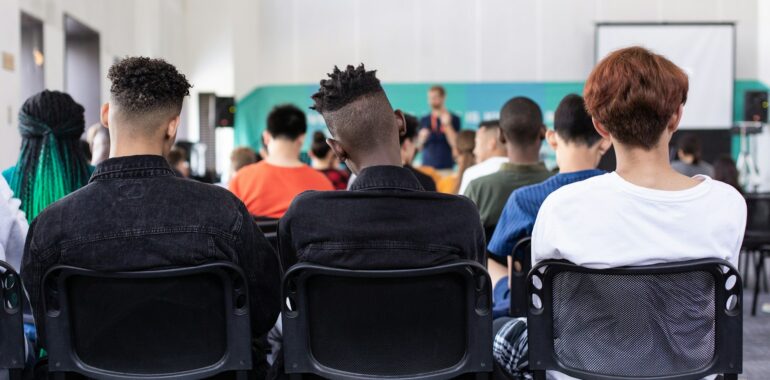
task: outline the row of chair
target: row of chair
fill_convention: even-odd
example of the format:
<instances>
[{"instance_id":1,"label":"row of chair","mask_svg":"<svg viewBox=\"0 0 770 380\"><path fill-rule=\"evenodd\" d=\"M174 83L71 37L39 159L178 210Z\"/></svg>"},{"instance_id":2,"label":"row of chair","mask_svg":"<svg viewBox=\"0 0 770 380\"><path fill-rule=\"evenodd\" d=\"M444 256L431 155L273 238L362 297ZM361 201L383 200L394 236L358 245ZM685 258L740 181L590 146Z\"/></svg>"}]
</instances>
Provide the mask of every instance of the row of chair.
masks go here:
<instances>
[{"instance_id":1,"label":"row of chair","mask_svg":"<svg viewBox=\"0 0 770 380\"><path fill-rule=\"evenodd\" d=\"M546 370L557 370L582 379L694 379L718 372L731 379L742 370L742 283L738 272L726 262L712 259L642 267L595 270L559 261L540 262L526 277L530 367L540 379ZM294 377L311 374L333 379L446 379L468 374L487 378L493 369L492 353L491 284L486 270L475 262L458 262L437 267L405 270L359 271L300 264L290 269L284 278L283 341L285 370ZM243 378L251 367L248 291L241 270L230 263L213 263L196 267L121 273L105 273L69 267L53 267L45 277L46 329L49 370L58 377L71 372L99 379L200 378L231 370ZM23 367L24 350L18 274L3 264L3 312L0 322L3 338L0 365L15 372Z\"/></svg>"}]
</instances>

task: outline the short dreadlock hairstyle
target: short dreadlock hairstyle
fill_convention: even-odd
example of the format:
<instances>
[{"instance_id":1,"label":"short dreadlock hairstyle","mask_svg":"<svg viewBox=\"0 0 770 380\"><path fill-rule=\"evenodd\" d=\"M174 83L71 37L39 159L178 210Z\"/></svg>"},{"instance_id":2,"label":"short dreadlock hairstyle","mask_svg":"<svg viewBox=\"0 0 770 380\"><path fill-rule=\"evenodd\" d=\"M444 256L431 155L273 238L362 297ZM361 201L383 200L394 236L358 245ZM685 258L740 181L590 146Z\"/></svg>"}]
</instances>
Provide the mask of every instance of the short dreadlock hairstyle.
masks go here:
<instances>
[{"instance_id":1,"label":"short dreadlock hairstyle","mask_svg":"<svg viewBox=\"0 0 770 380\"><path fill-rule=\"evenodd\" d=\"M184 75L178 72L174 66L161 59L153 59L145 57L128 57L116 63L109 69L108 77L112 82L111 91L112 101L117 104L122 112L132 117L160 113L164 115L180 113L185 95L189 95L190 84Z\"/></svg>"},{"instance_id":2,"label":"short dreadlock hairstyle","mask_svg":"<svg viewBox=\"0 0 770 380\"><path fill-rule=\"evenodd\" d=\"M329 79L320 80L320 88L312 97L314 105L310 108L322 113L335 111L363 96L374 93L383 92L379 79L376 76L376 70L366 71L363 63L355 68L349 64L343 72L336 66L331 74L328 74Z\"/></svg>"}]
</instances>

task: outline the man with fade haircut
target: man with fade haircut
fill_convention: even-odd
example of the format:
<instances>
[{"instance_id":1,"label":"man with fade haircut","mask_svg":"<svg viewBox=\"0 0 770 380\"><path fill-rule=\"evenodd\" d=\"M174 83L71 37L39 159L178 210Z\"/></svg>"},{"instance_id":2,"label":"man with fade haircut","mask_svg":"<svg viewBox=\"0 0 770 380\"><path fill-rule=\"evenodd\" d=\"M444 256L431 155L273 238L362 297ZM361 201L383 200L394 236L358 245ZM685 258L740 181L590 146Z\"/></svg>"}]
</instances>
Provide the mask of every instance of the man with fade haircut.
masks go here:
<instances>
[{"instance_id":1,"label":"man with fade haircut","mask_svg":"<svg viewBox=\"0 0 770 380\"><path fill-rule=\"evenodd\" d=\"M555 111L554 129L546 131L546 140L555 152L559 173L538 184L522 187L514 191L508 199L496 228L488 245L488 253L499 258L508 260L508 268L518 272L522 271L523 252L513 252L514 247L520 239L530 236L540 207L548 195L563 186L605 173L601 170L596 169L601 158L611 146L610 140L601 137L595 130L591 118L586 112L583 98L575 93L564 97ZM510 305L508 275L503 278L492 278L495 288L495 317L506 315Z\"/></svg>"},{"instance_id":2,"label":"man with fade haircut","mask_svg":"<svg viewBox=\"0 0 770 380\"><path fill-rule=\"evenodd\" d=\"M396 269L429 267L461 259L467 259L485 263L484 237L476 208L467 198L425 191L411 171L402 167L399 139L405 132L406 123L400 110L394 111L373 70L366 71L363 64L356 68L349 66L344 70L334 69L329 78L320 82L320 89L312 97L315 108L323 117L332 136L326 141L335 153L358 177L347 192L305 192L295 199L279 225L279 249L284 269L298 262L310 262L328 266L355 269Z\"/></svg>"},{"instance_id":3,"label":"man with fade haircut","mask_svg":"<svg viewBox=\"0 0 770 380\"><path fill-rule=\"evenodd\" d=\"M552 175L540 160L539 153L546 129L544 125L540 108L533 100L525 97L515 97L506 102L500 111L500 127L497 139L506 147L508 161L502 164L497 172L471 181L464 194L477 205L487 239L491 238L507 200L512 192L521 187L541 182ZM494 256L489 256L488 269L492 278L501 278L507 274L507 260Z\"/></svg>"},{"instance_id":4,"label":"man with fade haircut","mask_svg":"<svg viewBox=\"0 0 770 380\"><path fill-rule=\"evenodd\" d=\"M464 172L459 190L459 194L465 194L468 186L473 180L492 174L498 171L503 164L508 162L506 147L499 139L500 128L499 119L483 121L479 124L475 139L474 154L477 163L469 168Z\"/></svg>"},{"instance_id":5,"label":"man with fade haircut","mask_svg":"<svg viewBox=\"0 0 770 380\"><path fill-rule=\"evenodd\" d=\"M273 326L280 310L280 265L275 252L256 226L244 204L224 188L178 178L164 157L170 150L176 137L184 97L189 95L190 83L176 68L162 60L129 56L109 68L108 77L112 82L110 100L102 106L101 121L109 130L111 141L110 158L99 164L87 185L50 206L37 217L30 227L21 270L23 283L29 295L38 331L38 344L45 349L46 337L42 282L44 274L53 266L64 265L109 272L147 270L174 267L185 267L220 261L233 262L245 272L249 291L251 330L254 338L262 336ZM129 309L112 311L103 325L119 327L121 314L133 312ZM254 365L258 376L264 376L266 365L264 354L256 348Z\"/></svg>"}]
</instances>

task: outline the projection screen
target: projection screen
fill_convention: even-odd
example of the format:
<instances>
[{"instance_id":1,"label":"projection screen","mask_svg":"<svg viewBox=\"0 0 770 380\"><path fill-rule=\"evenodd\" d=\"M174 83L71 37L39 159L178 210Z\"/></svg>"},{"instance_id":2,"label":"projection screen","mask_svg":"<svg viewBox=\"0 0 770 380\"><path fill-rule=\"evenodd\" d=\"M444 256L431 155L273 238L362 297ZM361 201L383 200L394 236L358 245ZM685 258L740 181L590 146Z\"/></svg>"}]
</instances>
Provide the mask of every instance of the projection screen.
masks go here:
<instances>
[{"instance_id":1,"label":"projection screen","mask_svg":"<svg viewBox=\"0 0 770 380\"><path fill-rule=\"evenodd\" d=\"M733 121L735 32L733 23L699 24L597 24L596 37L596 63L609 53L620 48L636 45L640 45L666 57L685 70L689 78L689 89L688 98L680 125L680 129L726 129L732 127Z\"/></svg>"}]
</instances>

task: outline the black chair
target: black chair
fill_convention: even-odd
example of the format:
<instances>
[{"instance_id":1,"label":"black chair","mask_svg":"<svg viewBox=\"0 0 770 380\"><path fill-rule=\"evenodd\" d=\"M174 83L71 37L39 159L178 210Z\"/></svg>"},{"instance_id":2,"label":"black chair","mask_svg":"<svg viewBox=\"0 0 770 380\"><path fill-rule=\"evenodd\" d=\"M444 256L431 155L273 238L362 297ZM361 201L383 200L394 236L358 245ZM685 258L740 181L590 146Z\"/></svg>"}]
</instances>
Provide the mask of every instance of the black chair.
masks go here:
<instances>
[{"instance_id":1,"label":"black chair","mask_svg":"<svg viewBox=\"0 0 770 380\"><path fill-rule=\"evenodd\" d=\"M278 243L278 235L277 233L279 221L278 219L274 219L261 217L254 217L256 223L264 235L273 247L275 249L277 249Z\"/></svg>"},{"instance_id":2,"label":"black chair","mask_svg":"<svg viewBox=\"0 0 770 380\"><path fill-rule=\"evenodd\" d=\"M448 264L430 268L401 270L346 270L301 263L292 267L284 277L283 292L288 304L283 307L284 360L286 372L296 379L308 373L330 379L445 379L466 376L487 379L492 369L492 340L491 281L484 267L474 262L467 261Z\"/></svg>"},{"instance_id":3,"label":"black chair","mask_svg":"<svg viewBox=\"0 0 770 380\"><path fill-rule=\"evenodd\" d=\"M154 378L181 379L197 379L227 372L245 379L252 366L248 290L242 270L230 263L212 263L194 267L132 272L106 273L59 265L49 270L44 278L46 348L49 356L49 371L57 378L65 378L66 373L77 373L95 379L145 379Z\"/></svg>"},{"instance_id":4,"label":"black chair","mask_svg":"<svg viewBox=\"0 0 770 380\"><path fill-rule=\"evenodd\" d=\"M9 370L9 379L21 379L23 370L25 365L25 345L23 328L22 297L23 296L22 287L18 273L6 262L0 261L0 269L2 272L0 275L0 288L2 288L2 311L0 311L0 353L0 368Z\"/></svg>"},{"instance_id":5,"label":"black chair","mask_svg":"<svg viewBox=\"0 0 770 380\"><path fill-rule=\"evenodd\" d=\"M529 309L528 326L529 348L529 364L537 379L545 379L545 370L555 370L580 379L593 380L625 379L666 380L698 379L711 374L723 374L725 379L735 379L742 370L742 284L739 272L726 261L717 259L703 259L685 262L607 269L589 269L564 261L542 261L532 269L528 278Z\"/></svg>"},{"instance_id":6,"label":"black chair","mask_svg":"<svg viewBox=\"0 0 770 380\"><path fill-rule=\"evenodd\" d=\"M525 237L518 241L512 251L513 259L521 264L521 271L516 271L513 266L509 266L509 276L511 281L510 298L510 309L509 313L511 317L526 317L528 308L527 295L527 275L531 268L531 237Z\"/></svg>"},{"instance_id":7,"label":"black chair","mask_svg":"<svg viewBox=\"0 0 770 380\"><path fill-rule=\"evenodd\" d=\"M765 261L765 256L770 250L770 193L752 193L745 195L747 206L747 222L743 245L743 251L745 254L745 270L748 270L753 253L757 255L755 265L755 283L752 302L751 315L755 316L761 286L763 279L767 288L767 279L764 271ZM744 277L747 273L748 272L744 272Z\"/></svg>"}]
</instances>

